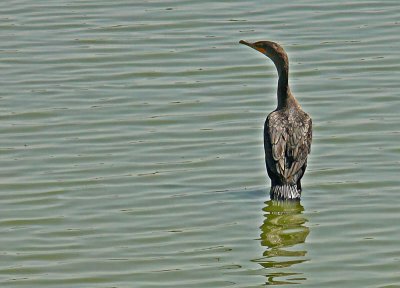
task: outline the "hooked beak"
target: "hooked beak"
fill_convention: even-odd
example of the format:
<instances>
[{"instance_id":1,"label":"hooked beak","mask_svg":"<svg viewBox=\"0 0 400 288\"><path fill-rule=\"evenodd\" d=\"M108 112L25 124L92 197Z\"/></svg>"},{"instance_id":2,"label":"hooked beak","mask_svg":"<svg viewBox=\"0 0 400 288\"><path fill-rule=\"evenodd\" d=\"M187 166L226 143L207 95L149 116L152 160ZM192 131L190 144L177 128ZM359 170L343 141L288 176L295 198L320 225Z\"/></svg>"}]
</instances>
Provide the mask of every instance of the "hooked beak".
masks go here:
<instances>
[{"instance_id":1,"label":"hooked beak","mask_svg":"<svg viewBox=\"0 0 400 288\"><path fill-rule=\"evenodd\" d=\"M242 44L243 44L252 48L260 52L265 55L266 55L266 49L259 47L252 43L246 42L248 41L240 40L239 43Z\"/></svg>"}]
</instances>

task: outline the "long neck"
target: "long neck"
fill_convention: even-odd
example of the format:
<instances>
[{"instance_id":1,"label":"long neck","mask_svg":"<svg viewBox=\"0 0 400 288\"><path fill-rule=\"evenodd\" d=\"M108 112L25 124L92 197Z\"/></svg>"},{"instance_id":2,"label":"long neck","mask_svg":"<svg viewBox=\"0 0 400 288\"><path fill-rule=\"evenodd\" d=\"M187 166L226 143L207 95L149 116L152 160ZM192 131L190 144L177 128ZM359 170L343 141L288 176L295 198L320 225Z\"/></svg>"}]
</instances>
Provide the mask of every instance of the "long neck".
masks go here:
<instances>
[{"instance_id":1,"label":"long neck","mask_svg":"<svg viewBox=\"0 0 400 288\"><path fill-rule=\"evenodd\" d=\"M282 65L276 65L277 67L279 77L278 84L277 94L278 102L278 109L285 108L295 103L296 100L294 98L291 93L288 82L288 75L289 73L288 64L287 62Z\"/></svg>"}]
</instances>

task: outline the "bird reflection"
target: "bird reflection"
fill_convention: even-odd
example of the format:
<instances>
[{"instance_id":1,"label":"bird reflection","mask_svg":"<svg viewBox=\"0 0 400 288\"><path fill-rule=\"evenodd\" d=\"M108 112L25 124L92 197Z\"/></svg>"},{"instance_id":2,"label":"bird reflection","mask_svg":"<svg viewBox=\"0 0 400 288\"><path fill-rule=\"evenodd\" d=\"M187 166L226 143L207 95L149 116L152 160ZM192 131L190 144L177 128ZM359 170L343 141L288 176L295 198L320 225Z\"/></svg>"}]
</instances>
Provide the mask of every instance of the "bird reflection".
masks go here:
<instances>
[{"instance_id":1,"label":"bird reflection","mask_svg":"<svg viewBox=\"0 0 400 288\"><path fill-rule=\"evenodd\" d=\"M260 234L261 245L267 248L263 254L263 257L254 261L260 264L265 269L267 280L266 285L293 284L298 284L306 279L301 273L292 272L294 271L288 267L307 261L305 257L307 252L304 250L304 246L296 247L298 244L304 243L309 233L309 229L305 224L307 220L302 213L305 210L299 201L277 201L271 200L266 202L266 206L262 210L266 212L264 222L261 227L261 236Z\"/></svg>"}]
</instances>

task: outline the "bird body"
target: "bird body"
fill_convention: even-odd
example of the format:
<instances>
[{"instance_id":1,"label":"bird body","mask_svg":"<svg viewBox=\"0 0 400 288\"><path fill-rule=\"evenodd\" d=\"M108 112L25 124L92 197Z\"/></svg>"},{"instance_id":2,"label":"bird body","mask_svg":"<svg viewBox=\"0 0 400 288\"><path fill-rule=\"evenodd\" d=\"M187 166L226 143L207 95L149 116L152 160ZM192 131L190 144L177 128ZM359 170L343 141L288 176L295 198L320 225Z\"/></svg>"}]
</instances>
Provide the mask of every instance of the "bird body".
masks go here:
<instances>
[{"instance_id":1,"label":"bird body","mask_svg":"<svg viewBox=\"0 0 400 288\"><path fill-rule=\"evenodd\" d=\"M287 55L281 46L276 43L269 41L260 41L252 44L242 40L239 42L257 50L269 57L274 63L277 69L279 75L277 96L278 100L277 109L270 113L266 119L264 127L264 145L266 168L271 181L270 195L272 199L284 200L293 199L300 199L302 190L301 181L307 166L307 157L310 152L312 136L312 121L309 115L303 111L300 105L291 92L288 83L289 64Z\"/></svg>"}]
</instances>

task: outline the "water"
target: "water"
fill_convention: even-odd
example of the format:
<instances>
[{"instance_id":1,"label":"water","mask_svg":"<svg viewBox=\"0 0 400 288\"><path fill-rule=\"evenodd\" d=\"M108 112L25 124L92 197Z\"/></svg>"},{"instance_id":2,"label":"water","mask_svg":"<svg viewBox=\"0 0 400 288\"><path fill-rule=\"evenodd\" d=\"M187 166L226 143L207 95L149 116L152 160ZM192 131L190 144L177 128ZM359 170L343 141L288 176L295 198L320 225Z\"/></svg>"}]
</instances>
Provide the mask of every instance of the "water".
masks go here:
<instances>
[{"instance_id":1,"label":"water","mask_svg":"<svg viewBox=\"0 0 400 288\"><path fill-rule=\"evenodd\" d=\"M0 52L0 130L1 172L0 193L0 282L2 287L260 287L282 284L303 287L400 287L399 172L399 120L400 36L399 7L398 1L267 1L125 1L22 1L2 2L0 16L1 33ZM265 116L276 107L276 72L271 61L247 47L238 44L239 39L277 41L285 47L290 57L292 91L314 121L314 138L301 204L282 205L268 201L269 182L265 175L262 142L262 128Z\"/></svg>"}]
</instances>

